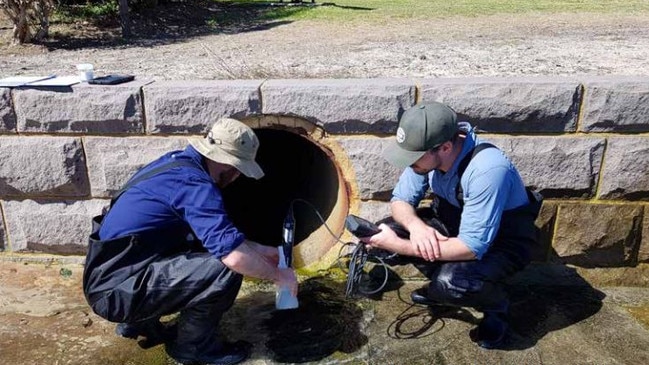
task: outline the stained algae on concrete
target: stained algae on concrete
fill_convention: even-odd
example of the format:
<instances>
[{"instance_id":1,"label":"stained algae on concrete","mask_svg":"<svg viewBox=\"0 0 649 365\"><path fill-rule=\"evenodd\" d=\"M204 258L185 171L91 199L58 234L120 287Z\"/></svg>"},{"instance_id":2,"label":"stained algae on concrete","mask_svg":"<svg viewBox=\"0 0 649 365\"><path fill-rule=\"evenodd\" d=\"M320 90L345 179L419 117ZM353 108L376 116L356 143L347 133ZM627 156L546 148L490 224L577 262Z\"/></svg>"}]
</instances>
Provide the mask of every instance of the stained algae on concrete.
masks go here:
<instances>
[{"instance_id":1,"label":"stained algae on concrete","mask_svg":"<svg viewBox=\"0 0 649 365\"><path fill-rule=\"evenodd\" d=\"M646 327L649 328L649 304L639 307L627 307L627 310L639 321Z\"/></svg>"}]
</instances>

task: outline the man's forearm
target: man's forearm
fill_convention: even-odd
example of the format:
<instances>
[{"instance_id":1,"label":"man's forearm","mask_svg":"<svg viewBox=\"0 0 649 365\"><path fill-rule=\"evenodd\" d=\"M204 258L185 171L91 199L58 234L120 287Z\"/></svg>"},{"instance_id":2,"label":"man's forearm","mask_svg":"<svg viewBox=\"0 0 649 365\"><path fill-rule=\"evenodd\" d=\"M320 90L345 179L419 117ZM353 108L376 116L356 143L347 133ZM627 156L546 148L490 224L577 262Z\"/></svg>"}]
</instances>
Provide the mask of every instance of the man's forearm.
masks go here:
<instances>
[{"instance_id":1,"label":"man's forearm","mask_svg":"<svg viewBox=\"0 0 649 365\"><path fill-rule=\"evenodd\" d=\"M459 238L450 238L440 243L440 256L436 261L454 261L475 260L475 255ZM422 257L421 255L411 243L406 239L398 238L395 240L391 240L387 242L380 248L403 255L417 257Z\"/></svg>"},{"instance_id":2,"label":"man's forearm","mask_svg":"<svg viewBox=\"0 0 649 365\"><path fill-rule=\"evenodd\" d=\"M413 206L408 203L404 201L394 201L390 203L392 215L395 221L403 226L407 229L413 224L423 224L423 222L417 215L415 210Z\"/></svg>"},{"instance_id":3,"label":"man's forearm","mask_svg":"<svg viewBox=\"0 0 649 365\"><path fill-rule=\"evenodd\" d=\"M475 260L476 258L475 254L468 247L463 241L456 237L450 237L449 239L444 241L440 243L441 257L437 260L444 261L456 261Z\"/></svg>"},{"instance_id":4,"label":"man's forearm","mask_svg":"<svg viewBox=\"0 0 649 365\"><path fill-rule=\"evenodd\" d=\"M279 280L279 271L277 267L273 265L259 252L253 248L254 243L246 240L233 251L229 254L223 257L221 260L226 266L234 271L243 275L276 282Z\"/></svg>"}]
</instances>

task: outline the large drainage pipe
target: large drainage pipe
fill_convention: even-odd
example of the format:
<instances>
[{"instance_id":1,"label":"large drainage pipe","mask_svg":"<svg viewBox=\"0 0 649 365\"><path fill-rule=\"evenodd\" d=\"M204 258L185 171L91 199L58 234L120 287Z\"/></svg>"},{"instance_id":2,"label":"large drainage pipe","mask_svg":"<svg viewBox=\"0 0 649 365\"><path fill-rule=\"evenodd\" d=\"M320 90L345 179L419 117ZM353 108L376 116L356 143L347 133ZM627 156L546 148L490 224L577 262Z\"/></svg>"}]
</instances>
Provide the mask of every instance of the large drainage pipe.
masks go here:
<instances>
[{"instance_id":1,"label":"large drainage pipe","mask_svg":"<svg viewBox=\"0 0 649 365\"><path fill-rule=\"evenodd\" d=\"M264 117L242 120L254 129L260 141L260 147L256 159L266 174L261 180L241 178L223 191L226 208L235 224L249 238L266 245L277 246L282 241L282 224L292 203L296 222L294 258L294 266L299 268L315 263L326 255L336 245L336 238L328 231L314 210L317 211L335 235L340 235L344 228L344 219L349 209L349 192L341 171L331 150L320 143L314 136L322 134L317 127L308 122L287 117Z\"/></svg>"}]
</instances>

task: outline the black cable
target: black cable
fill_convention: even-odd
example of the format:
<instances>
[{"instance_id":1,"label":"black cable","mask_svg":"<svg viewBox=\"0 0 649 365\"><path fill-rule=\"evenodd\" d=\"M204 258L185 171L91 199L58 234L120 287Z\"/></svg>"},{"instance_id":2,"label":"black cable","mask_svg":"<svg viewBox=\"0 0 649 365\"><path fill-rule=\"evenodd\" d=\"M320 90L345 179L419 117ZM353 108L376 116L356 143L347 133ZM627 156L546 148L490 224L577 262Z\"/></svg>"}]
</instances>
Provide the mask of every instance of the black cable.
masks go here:
<instances>
[{"instance_id":1,"label":"black cable","mask_svg":"<svg viewBox=\"0 0 649 365\"><path fill-rule=\"evenodd\" d=\"M316 207L308 201L300 198L296 198L291 201L288 209L292 212L294 203L299 202L304 203L312 209L318 217L327 230L335 240L343 245L339 253L337 261L339 266L345 271L341 265L341 260L348 256L350 260L347 269L347 281L345 294L347 298L351 298L355 297L359 294L366 295L376 294L386 287L389 277L389 272L386 264L380 257L375 255L370 251L368 252L363 243L358 243L344 242L339 238L343 235L336 235L330 228ZM384 276L381 284L374 290L366 290L361 286L364 273L364 269L368 261L373 262L378 266L383 268ZM348 246L353 246L352 254L342 254L342 250Z\"/></svg>"},{"instance_id":2,"label":"black cable","mask_svg":"<svg viewBox=\"0 0 649 365\"><path fill-rule=\"evenodd\" d=\"M354 246L353 252L349 256L349 260L348 271L345 294L347 298L352 298L356 297L360 294L367 296L378 293L384 289L387 284L389 273L387 266L381 258L372 254L371 251L367 251L363 243L359 243ZM361 284L365 274L364 270L368 261L373 262L379 267L383 268L383 279L381 284L374 290L366 290ZM346 256L339 256L339 260Z\"/></svg>"},{"instance_id":3,"label":"black cable","mask_svg":"<svg viewBox=\"0 0 649 365\"><path fill-rule=\"evenodd\" d=\"M434 314L430 308L422 308L414 304L410 304L407 308L398 315L395 320L390 324L386 330L388 336L397 339L410 339L427 337L432 335L437 332L441 331L445 326L445 322L441 317ZM416 319L419 319L420 323L420 327L408 331L403 329L406 325ZM432 327L439 321L440 323L440 327L431 331ZM412 308L415 310L411 312Z\"/></svg>"},{"instance_id":4,"label":"black cable","mask_svg":"<svg viewBox=\"0 0 649 365\"><path fill-rule=\"evenodd\" d=\"M344 245L348 244L339 239L343 235L336 235L330 228L327 224L325 220L320 213L317 208L313 204L306 200L299 198L295 198L297 199L293 199L290 203L289 209L293 210L293 204L296 202L300 202L305 204L311 208L323 224L333 238L335 238L337 242L341 243Z\"/></svg>"}]
</instances>

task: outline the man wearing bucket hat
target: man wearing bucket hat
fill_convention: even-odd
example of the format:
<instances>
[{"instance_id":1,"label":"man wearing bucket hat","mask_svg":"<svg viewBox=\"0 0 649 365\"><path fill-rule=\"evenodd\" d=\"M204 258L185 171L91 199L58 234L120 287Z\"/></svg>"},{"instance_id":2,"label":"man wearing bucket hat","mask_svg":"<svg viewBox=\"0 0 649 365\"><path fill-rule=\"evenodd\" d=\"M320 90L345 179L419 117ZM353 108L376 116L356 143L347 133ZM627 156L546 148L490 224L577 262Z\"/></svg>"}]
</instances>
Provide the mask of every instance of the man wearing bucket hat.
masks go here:
<instances>
[{"instance_id":1,"label":"man wearing bucket hat","mask_svg":"<svg viewBox=\"0 0 649 365\"><path fill-rule=\"evenodd\" d=\"M503 286L503 280L523 268L530 260L530 248L537 242L537 230L534 223L541 205L541 196L527 189L514 165L498 148L481 140L467 122L458 123L456 113L448 106L435 102L420 103L405 111L400 119L395 141L384 150L384 157L393 164L404 169L394 190L391 202L392 217L382 221L380 233L362 240L370 246L399 254L400 261L412 262L431 280L429 284L411 293L411 298L415 303L433 306L464 306L473 307L484 313L482 321L470 334L472 339L484 348L499 348L504 346L508 327L509 301ZM433 201L430 207L418 208L429 188L433 194Z\"/></svg>"},{"instance_id":2,"label":"man wearing bucket hat","mask_svg":"<svg viewBox=\"0 0 649 365\"><path fill-rule=\"evenodd\" d=\"M260 245L247 239L230 221L224 207L221 190L242 175L259 180L264 172L254 160L260 143L251 128L234 119L222 118L216 122L204 138L191 138L186 149L168 153L141 169L112 200L109 212L94 218L85 266L83 287L87 300L96 313L107 320L119 323L116 330L119 335L135 339L143 337L139 344L145 348L165 342L167 354L180 363L237 364L249 356L250 344L243 341L229 343L217 336L217 326L223 313L231 307L240 288L243 275L273 281L276 285L289 287L295 296L298 282L293 269L279 269L277 248ZM159 317L180 312L176 325L162 324Z\"/></svg>"}]
</instances>

